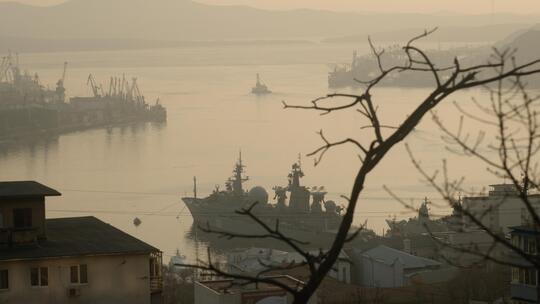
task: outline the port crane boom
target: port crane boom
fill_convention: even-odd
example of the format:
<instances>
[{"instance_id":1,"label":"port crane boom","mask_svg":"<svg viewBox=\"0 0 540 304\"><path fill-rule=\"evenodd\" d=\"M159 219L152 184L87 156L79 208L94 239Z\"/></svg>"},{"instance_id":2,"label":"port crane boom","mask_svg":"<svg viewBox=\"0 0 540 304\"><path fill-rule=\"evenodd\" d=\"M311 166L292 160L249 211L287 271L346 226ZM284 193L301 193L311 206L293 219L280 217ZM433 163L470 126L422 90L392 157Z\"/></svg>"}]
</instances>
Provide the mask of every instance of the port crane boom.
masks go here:
<instances>
[{"instance_id":1,"label":"port crane boom","mask_svg":"<svg viewBox=\"0 0 540 304\"><path fill-rule=\"evenodd\" d=\"M100 92L99 93L100 88L97 84L95 79L93 75L91 74L90 73L87 82L87 84L90 85L91 88L95 97L101 97Z\"/></svg>"}]
</instances>

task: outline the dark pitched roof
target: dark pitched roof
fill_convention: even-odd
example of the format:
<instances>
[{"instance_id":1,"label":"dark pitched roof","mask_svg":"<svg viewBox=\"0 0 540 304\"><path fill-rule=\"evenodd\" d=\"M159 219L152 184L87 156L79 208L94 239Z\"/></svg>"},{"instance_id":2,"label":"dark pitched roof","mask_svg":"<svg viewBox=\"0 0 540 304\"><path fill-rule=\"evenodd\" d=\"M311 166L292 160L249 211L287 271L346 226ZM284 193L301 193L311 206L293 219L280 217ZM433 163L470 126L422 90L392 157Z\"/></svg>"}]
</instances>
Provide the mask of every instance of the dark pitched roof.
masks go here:
<instances>
[{"instance_id":1,"label":"dark pitched roof","mask_svg":"<svg viewBox=\"0 0 540 304\"><path fill-rule=\"evenodd\" d=\"M54 196L60 196L61 194L57 191L35 181L7 181L3 182L0 182L0 198L14 198L31 197Z\"/></svg>"},{"instance_id":2,"label":"dark pitched roof","mask_svg":"<svg viewBox=\"0 0 540 304\"><path fill-rule=\"evenodd\" d=\"M146 254L159 251L158 249L94 217L80 217L76 218L46 219L47 231L47 240L40 241L38 246L26 247L0 248L0 261L11 260L48 258L72 256L104 255L123 254Z\"/></svg>"},{"instance_id":3,"label":"dark pitched roof","mask_svg":"<svg viewBox=\"0 0 540 304\"><path fill-rule=\"evenodd\" d=\"M441 266L441 263L437 261L421 257L412 255L403 251L397 250L384 245L381 245L377 247L367 251L363 253L363 255L371 258L379 260L383 262L388 265L392 265L396 260L400 260L403 265L404 269L412 269L421 268Z\"/></svg>"},{"instance_id":4,"label":"dark pitched roof","mask_svg":"<svg viewBox=\"0 0 540 304\"><path fill-rule=\"evenodd\" d=\"M523 226L519 226L509 227L510 231L511 229L511 234L531 234L535 235L540 234L540 231L534 227L532 226L527 226L521 225Z\"/></svg>"},{"instance_id":5,"label":"dark pitched roof","mask_svg":"<svg viewBox=\"0 0 540 304\"><path fill-rule=\"evenodd\" d=\"M245 285L243 284L231 284L235 281L232 279L222 279L218 280L199 281L198 283L218 293L229 293L246 292L253 293L269 291L284 291L279 287L266 283L259 283L257 284L253 283ZM286 285L292 288L298 288L302 287L305 283L291 276L287 275L271 275L264 278L270 278L281 283Z\"/></svg>"}]
</instances>

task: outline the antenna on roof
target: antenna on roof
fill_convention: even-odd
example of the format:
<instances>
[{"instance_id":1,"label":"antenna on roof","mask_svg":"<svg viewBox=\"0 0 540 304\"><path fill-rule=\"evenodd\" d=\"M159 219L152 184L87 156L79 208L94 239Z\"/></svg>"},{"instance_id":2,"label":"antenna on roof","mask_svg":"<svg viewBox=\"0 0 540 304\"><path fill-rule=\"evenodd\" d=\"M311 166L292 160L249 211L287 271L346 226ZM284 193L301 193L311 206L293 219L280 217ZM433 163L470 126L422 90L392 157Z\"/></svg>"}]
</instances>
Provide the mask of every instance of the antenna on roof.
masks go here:
<instances>
[{"instance_id":1,"label":"antenna on roof","mask_svg":"<svg viewBox=\"0 0 540 304\"><path fill-rule=\"evenodd\" d=\"M195 175L193 178L194 186L193 190L194 194L194 197L196 200L197 196L197 179Z\"/></svg>"}]
</instances>

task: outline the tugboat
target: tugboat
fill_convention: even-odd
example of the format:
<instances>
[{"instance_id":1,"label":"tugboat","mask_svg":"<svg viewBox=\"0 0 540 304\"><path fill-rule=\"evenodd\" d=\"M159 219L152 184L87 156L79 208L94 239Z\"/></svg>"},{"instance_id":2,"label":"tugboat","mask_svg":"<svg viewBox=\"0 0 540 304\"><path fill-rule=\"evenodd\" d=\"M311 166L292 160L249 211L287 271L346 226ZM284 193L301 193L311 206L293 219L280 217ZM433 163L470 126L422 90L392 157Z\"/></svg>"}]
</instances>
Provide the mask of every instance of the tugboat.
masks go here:
<instances>
[{"instance_id":1,"label":"tugboat","mask_svg":"<svg viewBox=\"0 0 540 304\"><path fill-rule=\"evenodd\" d=\"M249 179L243 175L245 167L240 156L233 171L233 177L227 180L225 184L225 190L220 190L218 186L209 197L203 198L187 197L181 198L190 211L194 220L194 224L216 230L244 234L248 231L253 234L265 233L264 229L249 217L237 214L236 211L249 207L257 203L251 211L271 227L275 227L277 221L279 218L279 230L289 237L308 242L313 245L318 244L329 244L333 239L342 220L343 207L330 200L325 200L326 192L323 187L315 187L311 189L301 185L300 180L304 175L300 160L292 165L287 186L277 186L273 188L275 203L269 203L269 194L263 187L257 186L248 191L244 191L243 184Z\"/></svg>"},{"instance_id":2,"label":"tugboat","mask_svg":"<svg viewBox=\"0 0 540 304\"><path fill-rule=\"evenodd\" d=\"M256 80L256 84L252 89L252 94L259 95L263 95L272 93L265 84L260 81L260 76L258 73L256 76L257 82Z\"/></svg>"}]
</instances>

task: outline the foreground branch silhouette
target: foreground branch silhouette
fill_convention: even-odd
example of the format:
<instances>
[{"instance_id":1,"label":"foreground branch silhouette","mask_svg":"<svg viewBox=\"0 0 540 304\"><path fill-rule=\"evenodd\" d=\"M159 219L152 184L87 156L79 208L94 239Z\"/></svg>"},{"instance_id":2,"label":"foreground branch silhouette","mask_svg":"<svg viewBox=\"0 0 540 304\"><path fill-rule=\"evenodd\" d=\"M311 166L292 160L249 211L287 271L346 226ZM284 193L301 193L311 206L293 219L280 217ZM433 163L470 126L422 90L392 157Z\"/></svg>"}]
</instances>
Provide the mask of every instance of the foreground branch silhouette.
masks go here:
<instances>
[{"instance_id":1,"label":"foreground branch silhouette","mask_svg":"<svg viewBox=\"0 0 540 304\"><path fill-rule=\"evenodd\" d=\"M351 144L358 150L360 161L353 187L348 198L348 204L337 234L330 248L314 254L302 249L301 241L292 239L280 232L278 223L273 227L257 217L252 211L253 205L236 213L249 217L264 229L265 234L257 235L240 235L217 230L207 227L201 227L204 231L217 234L226 238L271 238L281 241L305 258L304 264L309 267L310 275L304 285L291 288L267 276L265 271L256 276L245 276L228 273L215 266L209 252L208 259L204 265L188 265L213 272L221 276L237 279L234 284L263 283L273 284L289 292L294 298L294 304L307 303L314 294L337 260L344 245L360 232L350 233L355 211L366 181L370 174L391 150L408 136L426 115L454 93L471 88L480 87L513 77L522 77L540 72L539 60L517 65L498 74L488 73L491 69L505 66L507 58L501 57L495 61L463 68L457 57L451 66L439 67L430 58L425 51L414 45L417 41L430 35L435 29L423 33L409 40L403 48L404 64L385 68L384 61L384 50L379 50L368 40L374 57L378 64L378 75L370 80L356 80L366 87L360 94L332 94L313 100L310 105L291 105L284 102L284 108L310 110L326 115L339 111L355 111L359 113L362 120L367 121L367 126L360 129L358 139L349 138L333 141L327 138L322 131L318 132L324 144L308 155L313 156L316 164L320 163L327 152L337 146ZM402 72L429 73L433 78L433 87L403 121L392 122L391 125L381 122L378 107L373 98L372 91L388 77ZM364 130L369 130L370 136L365 135Z\"/></svg>"},{"instance_id":2,"label":"foreground branch silhouette","mask_svg":"<svg viewBox=\"0 0 540 304\"><path fill-rule=\"evenodd\" d=\"M472 265L461 265L446 256L443 252L453 252L474 257L477 266L484 266L489 263L512 267L513 280L520 281L520 270L532 270L535 278L540 271L540 261L538 253L540 248L540 202L537 197L531 195L531 190L539 190L540 181L538 157L540 150L540 95L534 95L534 91L527 90L525 79L519 74L508 77L503 77L483 87L489 95L489 102L482 103L473 98L472 103L475 107L466 111L457 101L453 104L461 115L457 129L452 129L436 111L431 113L431 117L436 126L442 131L442 139L448 150L458 156L473 159L485 165L488 172L498 179L509 181L509 191L500 197L494 206L482 210L465 205L460 198L464 195L473 197L481 194L464 188L465 177L452 178L445 159L442 168L430 173L415 156L409 146L407 150L414 166L423 178L442 198L445 203L454 210L454 216L462 220L461 227L456 231L465 233L476 230L484 232L489 240L484 247L472 242L458 245L440 239L437 234L426 229L440 248L441 257L457 267L468 267ZM495 212L504 205L513 203L516 209L521 209L521 223L517 224L522 229L527 229L528 238L526 247L519 238L508 239L505 229L510 227L493 227L491 217L498 216ZM500 76L517 67L513 50L495 51L493 57L504 64L494 67L493 73ZM395 198L408 208L415 208L409 204L387 189ZM536 283L537 291L540 291L540 285ZM473 130L472 124L476 124Z\"/></svg>"}]
</instances>

